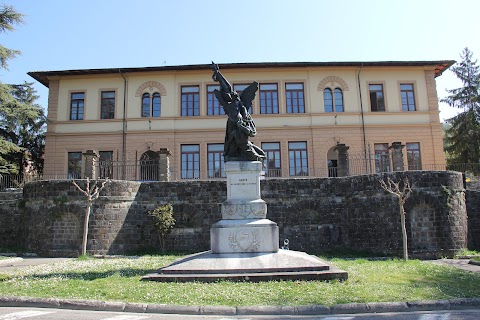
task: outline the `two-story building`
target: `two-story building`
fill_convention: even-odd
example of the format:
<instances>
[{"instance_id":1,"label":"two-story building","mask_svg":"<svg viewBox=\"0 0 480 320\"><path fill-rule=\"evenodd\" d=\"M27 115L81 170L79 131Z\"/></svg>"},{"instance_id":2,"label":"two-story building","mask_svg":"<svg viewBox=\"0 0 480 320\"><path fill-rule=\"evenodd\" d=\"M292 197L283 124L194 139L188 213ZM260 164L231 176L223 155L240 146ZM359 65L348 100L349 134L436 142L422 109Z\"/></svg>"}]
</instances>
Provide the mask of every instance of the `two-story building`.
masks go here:
<instances>
[{"instance_id":1,"label":"two-story building","mask_svg":"<svg viewBox=\"0 0 480 320\"><path fill-rule=\"evenodd\" d=\"M445 163L435 79L455 62L443 61L260 63L220 64L221 71L239 93L254 80L260 84L251 111L258 133L251 141L267 152L266 175L277 177L318 176L335 176L338 157L338 145L347 147L350 174L392 171L391 148L400 146L406 170L441 168ZM48 71L30 72L29 75L49 88L48 117L44 173L45 177L81 177L84 173L85 155L88 150L98 154L100 159L100 176L121 179L146 180L165 180L164 172L169 172L170 179L218 178L223 176L223 147L226 117L212 91L219 85L212 80L210 64L176 66Z\"/></svg>"}]
</instances>

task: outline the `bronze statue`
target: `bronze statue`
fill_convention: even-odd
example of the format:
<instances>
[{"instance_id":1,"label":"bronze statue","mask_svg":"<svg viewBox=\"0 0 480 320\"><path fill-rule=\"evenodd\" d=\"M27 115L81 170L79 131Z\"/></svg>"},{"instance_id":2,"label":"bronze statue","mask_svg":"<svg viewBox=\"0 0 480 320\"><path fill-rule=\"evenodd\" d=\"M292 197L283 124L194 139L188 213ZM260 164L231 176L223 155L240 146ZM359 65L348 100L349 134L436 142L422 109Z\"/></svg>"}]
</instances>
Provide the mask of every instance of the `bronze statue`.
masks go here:
<instances>
[{"instance_id":1,"label":"bronze statue","mask_svg":"<svg viewBox=\"0 0 480 320\"><path fill-rule=\"evenodd\" d=\"M239 95L234 91L232 86L219 71L219 66L212 62L212 67L213 72L212 79L220 84L220 90L215 89L214 94L228 117L227 121L224 148L224 161L262 161L266 158L263 150L248 140L250 137L254 137L256 134L255 124L249 112L254 98L258 89L258 83L254 81Z\"/></svg>"}]
</instances>

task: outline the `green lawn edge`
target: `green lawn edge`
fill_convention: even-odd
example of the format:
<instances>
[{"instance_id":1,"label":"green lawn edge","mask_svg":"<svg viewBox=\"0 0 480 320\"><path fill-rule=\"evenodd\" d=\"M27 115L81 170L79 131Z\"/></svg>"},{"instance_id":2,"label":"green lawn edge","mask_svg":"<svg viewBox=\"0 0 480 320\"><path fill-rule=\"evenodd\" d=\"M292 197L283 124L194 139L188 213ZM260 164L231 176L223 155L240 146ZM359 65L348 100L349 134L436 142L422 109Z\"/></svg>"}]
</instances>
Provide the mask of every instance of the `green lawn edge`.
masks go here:
<instances>
[{"instance_id":1,"label":"green lawn edge","mask_svg":"<svg viewBox=\"0 0 480 320\"><path fill-rule=\"evenodd\" d=\"M397 259L390 259L383 261L333 259L328 262L349 273L349 279L343 282L337 281L274 281L257 283L220 281L213 283L163 283L147 281L139 281L141 277L181 257L177 255L145 256L134 258L94 259L75 259L48 265L30 267L0 272L0 296L21 296L47 298L96 300L181 305L246 306L268 306L333 305L347 303L390 302L400 302L426 300L440 300L456 298L473 298L480 297L480 274L418 260L405 261Z\"/></svg>"}]
</instances>

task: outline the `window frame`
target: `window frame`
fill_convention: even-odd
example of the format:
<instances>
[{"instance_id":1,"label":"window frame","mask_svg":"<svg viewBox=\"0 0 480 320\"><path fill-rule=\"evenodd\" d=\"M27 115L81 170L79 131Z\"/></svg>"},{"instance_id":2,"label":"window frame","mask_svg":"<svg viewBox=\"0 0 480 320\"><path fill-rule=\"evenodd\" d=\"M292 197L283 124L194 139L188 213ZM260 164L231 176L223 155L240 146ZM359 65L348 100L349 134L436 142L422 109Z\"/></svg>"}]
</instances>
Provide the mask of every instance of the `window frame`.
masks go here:
<instances>
[{"instance_id":1,"label":"window frame","mask_svg":"<svg viewBox=\"0 0 480 320\"><path fill-rule=\"evenodd\" d=\"M282 172L281 149L281 143L278 141L274 141L272 142L261 142L262 149L266 155L265 168L266 166L265 176L270 177L282 177ZM276 144L278 148L270 148L265 146L268 144ZM270 162L272 159L274 163L274 168L270 167ZM269 154L273 154L273 157L270 157Z\"/></svg>"},{"instance_id":2,"label":"window frame","mask_svg":"<svg viewBox=\"0 0 480 320\"><path fill-rule=\"evenodd\" d=\"M115 89L101 89L100 92L99 96L100 100L100 114L99 118L102 120L108 120L115 119L116 113L117 93ZM108 113L112 113L112 117L103 117L104 111L104 101L109 99L113 99L113 105L111 106L112 110ZM103 98L103 93L113 93L113 98Z\"/></svg>"},{"instance_id":3,"label":"window frame","mask_svg":"<svg viewBox=\"0 0 480 320\"><path fill-rule=\"evenodd\" d=\"M305 86L303 82L285 82L285 97L286 113L291 114L301 113L305 113ZM288 89L288 85L300 85L303 87L300 89ZM294 101L297 101L296 112L295 109L295 105ZM289 98L289 92L291 96ZM301 99L299 96L301 93Z\"/></svg>"},{"instance_id":4,"label":"window frame","mask_svg":"<svg viewBox=\"0 0 480 320\"><path fill-rule=\"evenodd\" d=\"M386 87L384 82L371 82L367 84L369 93L370 107L370 111L373 112L386 112L387 110L387 105L386 92L385 87ZM373 92L378 93L376 92L380 92L382 93L383 103L383 110L379 110L378 105L378 94L376 94L375 104L376 110L373 110L372 95ZM371 86L381 86L381 90L373 90L372 91Z\"/></svg>"},{"instance_id":5,"label":"window frame","mask_svg":"<svg viewBox=\"0 0 480 320\"><path fill-rule=\"evenodd\" d=\"M324 108L324 112L329 113L333 113L334 111L334 107L333 92L331 88L329 87L325 87L323 90L323 96ZM329 99L331 102L330 106L331 110L327 110L327 104L326 93L329 93L330 95L330 99Z\"/></svg>"},{"instance_id":6,"label":"window frame","mask_svg":"<svg viewBox=\"0 0 480 320\"><path fill-rule=\"evenodd\" d=\"M181 173L180 175L182 180L185 179L200 179L200 167L201 163L200 160L200 144L181 144L180 149ZM197 150L193 151L184 151L184 147L188 147L193 146L197 147ZM193 155L193 159L189 159L189 155ZM184 156L187 158L184 160ZM186 164L186 167L183 165ZM193 166L193 168L190 167Z\"/></svg>"},{"instance_id":7,"label":"window frame","mask_svg":"<svg viewBox=\"0 0 480 320\"><path fill-rule=\"evenodd\" d=\"M225 115L224 109L223 108L220 104L214 93L215 88L220 90L220 86L219 85L211 84L207 84L206 87L206 92L207 112L207 116L212 116ZM210 88L214 88L214 89L210 91Z\"/></svg>"},{"instance_id":8,"label":"window frame","mask_svg":"<svg viewBox=\"0 0 480 320\"><path fill-rule=\"evenodd\" d=\"M142 93L141 97L140 112L140 116L143 118L157 118L161 117L161 104L162 96L160 92L156 91L151 93L150 92L146 92ZM156 115L155 100L158 96L159 100L158 109L158 115ZM148 104L148 108L146 108L147 104L145 103L145 99L147 100Z\"/></svg>"},{"instance_id":9,"label":"window frame","mask_svg":"<svg viewBox=\"0 0 480 320\"><path fill-rule=\"evenodd\" d=\"M279 114L279 87L278 83L274 82L259 83L259 96L260 114ZM263 89L262 91L262 86L268 86L271 85L276 85L276 90L270 89ZM270 94L270 97L264 96ZM270 102L271 106L268 105L268 102ZM276 99L276 104L275 102Z\"/></svg>"},{"instance_id":10,"label":"window frame","mask_svg":"<svg viewBox=\"0 0 480 320\"><path fill-rule=\"evenodd\" d=\"M191 84L192 85L180 85L180 109L181 107L180 115L183 117L200 116L200 86ZM183 90L188 88L197 88L196 93L195 91L189 92ZM188 103L192 103L192 111L189 107ZM193 114L189 114L191 110ZM184 101L184 97L187 99ZM194 98L191 100L188 98ZM184 102L187 104L184 106Z\"/></svg>"},{"instance_id":11,"label":"window frame","mask_svg":"<svg viewBox=\"0 0 480 320\"><path fill-rule=\"evenodd\" d=\"M408 170L422 170L422 162L421 149L420 142L406 142L405 147L407 163ZM410 158L412 153L416 153L418 155L418 159L415 164L412 165L410 162ZM410 148L409 149L409 145L416 145L414 144L418 145L418 149Z\"/></svg>"},{"instance_id":12,"label":"window frame","mask_svg":"<svg viewBox=\"0 0 480 320\"><path fill-rule=\"evenodd\" d=\"M113 177L113 154L114 156L113 150L101 150L103 151L99 151L99 156L98 160L99 166L99 178L102 179L108 178L112 179ZM110 156L106 158L101 156L104 155L109 154Z\"/></svg>"},{"instance_id":13,"label":"window frame","mask_svg":"<svg viewBox=\"0 0 480 320\"><path fill-rule=\"evenodd\" d=\"M80 151L70 151L68 152L67 153L67 178L70 179L81 179L82 175L83 159L83 153ZM79 158L74 159L70 156L74 154L78 154ZM74 171L70 171L73 167ZM73 164L73 166L70 165Z\"/></svg>"},{"instance_id":14,"label":"window frame","mask_svg":"<svg viewBox=\"0 0 480 320\"><path fill-rule=\"evenodd\" d=\"M208 177L209 179L222 178L226 178L226 175L224 165L224 159L223 155L224 149L224 143L208 143L207 146L207 163ZM220 174L217 173L217 168L215 164L218 162L220 165ZM222 146L217 150L210 150L210 148L215 146Z\"/></svg>"},{"instance_id":15,"label":"window frame","mask_svg":"<svg viewBox=\"0 0 480 320\"><path fill-rule=\"evenodd\" d=\"M389 143L385 143L381 142L382 143L374 143L374 155L375 173L392 172L392 163L390 151L389 147ZM382 150L377 150L376 146L380 146L380 145L384 147L384 149Z\"/></svg>"},{"instance_id":16,"label":"window frame","mask_svg":"<svg viewBox=\"0 0 480 320\"><path fill-rule=\"evenodd\" d=\"M414 82L410 81L398 81L398 86L400 94L400 106L402 111L404 112L408 112L417 111L417 103L415 91L416 91L416 86ZM407 110L404 109L403 98L402 96L404 92L412 92L413 98L413 102L412 100L413 106L413 110L410 109L410 105L408 102L408 93L407 96ZM402 85L409 85L411 86L411 90L402 90Z\"/></svg>"},{"instance_id":17,"label":"window frame","mask_svg":"<svg viewBox=\"0 0 480 320\"><path fill-rule=\"evenodd\" d=\"M307 141L289 141L288 146L289 176L309 176L308 159L308 145ZM292 145L296 143L305 143L305 148L293 148ZM300 157L301 158L297 159L297 152L300 152ZM300 167L296 165L299 160L300 162ZM292 151L293 153L293 160L292 158ZM292 167L292 160L294 165ZM303 164L305 161L305 167ZM297 169L300 168L300 171Z\"/></svg>"},{"instance_id":18,"label":"window frame","mask_svg":"<svg viewBox=\"0 0 480 320\"><path fill-rule=\"evenodd\" d=\"M85 119L86 99L86 90L76 90L74 91L70 91L69 94L69 104L70 108L69 117L69 121L81 121ZM82 112L82 117L80 120L78 117L79 114L78 109L76 113L77 119L73 119L72 114L73 116L73 105L74 101L78 101L83 101ZM73 99L73 95L75 95L76 94L83 94L83 99Z\"/></svg>"}]
</instances>

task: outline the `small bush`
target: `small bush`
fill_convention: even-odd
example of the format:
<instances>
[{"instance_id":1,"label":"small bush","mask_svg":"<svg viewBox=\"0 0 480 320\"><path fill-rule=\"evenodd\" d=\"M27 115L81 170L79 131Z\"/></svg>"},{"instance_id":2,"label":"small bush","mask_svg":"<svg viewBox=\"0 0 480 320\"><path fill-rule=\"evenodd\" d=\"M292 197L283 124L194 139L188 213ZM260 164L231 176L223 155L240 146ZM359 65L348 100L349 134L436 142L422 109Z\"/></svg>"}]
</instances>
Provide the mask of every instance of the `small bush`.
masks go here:
<instances>
[{"instance_id":1,"label":"small bush","mask_svg":"<svg viewBox=\"0 0 480 320\"><path fill-rule=\"evenodd\" d=\"M154 210L148 212L148 214L154 218L154 225L159 234L159 239L161 246L162 252L165 252L165 236L170 233L173 228L175 224L175 220L173 216L173 208L171 204L167 204L156 207Z\"/></svg>"}]
</instances>

